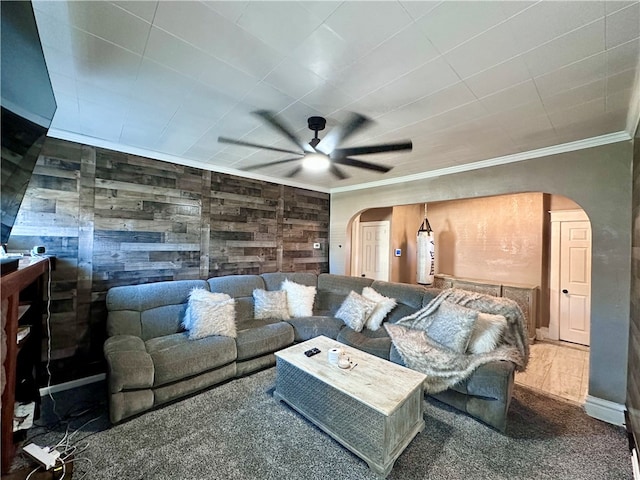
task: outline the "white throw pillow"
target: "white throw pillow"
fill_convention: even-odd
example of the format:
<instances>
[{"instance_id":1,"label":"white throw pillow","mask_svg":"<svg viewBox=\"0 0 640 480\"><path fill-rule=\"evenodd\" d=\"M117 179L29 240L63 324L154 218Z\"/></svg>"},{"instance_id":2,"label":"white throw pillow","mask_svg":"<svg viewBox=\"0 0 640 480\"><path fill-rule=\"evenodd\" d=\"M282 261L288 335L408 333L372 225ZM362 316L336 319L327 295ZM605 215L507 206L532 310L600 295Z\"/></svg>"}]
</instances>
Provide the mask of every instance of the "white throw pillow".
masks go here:
<instances>
[{"instance_id":1,"label":"white throw pillow","mask_svg":"<svg viewBox=\"0 0 640 480\"><path fill-rule=\"evenodd\" d=\"M473 328L469 342L468 348L468 352L473 354L486 353L493 351L497 346L501 339L503 334L507 327L507 321L505 317L501 315L496 315L480 312Z\"/></svg>"},{"instance_id":2,"label":"white throw pillow","mask_svg":"<svg viewBox=\"0 0 640 480\"><path fill-rule=\"evenodd\" d=\"M254 289L253 293L254 305L254 319L272 319L287 320L290 318L288 309L287 296L287 292L282 290L276 291L268 291L261 289Z\"/></svg>"},{"instance_id":3,"label":"white throw pillow","mask_svg":"<svg viewBox=\"0 0 640 480\"><path fill-rule=\"evenodd\" d=\"M371 330L378 330L387 315L397 304L395 299L384 296L371 287L363 287L362 296L367 299L376 303L376 305L373 311L366 320L365 326Z\"/></svg>"},{"instance_id":4,"label":"white throw pillow","mask_svg":"<svg viewBox=\"0 0 640 480\"><path fill-rule=\"evenodd\" d=\"M281 289L286 292L288 309L289 314L292 318L313 316L313 308L316 292L316 286L304 286L286 279L282 282Z\"/></svg>"},{"instance_id":5,"label":"white throw pillow","mask_svg":"<svg viewBox=\"0 0 640 480\"><path fill-rule=\"evenodd\" d=\"M367 319L376 307L376 303L353 291L351 291L341 305L339 309L335 314L336 318L340 319L349 327L357 332L361 332Z\"/></svg>"},{"instance_id":6,"label":"white throw pillow","mask_svg":"<svg viewBox=\"0 0 640 480\"><path fill-rule=\"evenodd\" d=\"M223 293L213 293L201 288L196 288L191 291L189 296L188 305L183 323L184 328L188 331L188 337L191 339L198 339L213 335L221 335L235 338L237 334L235 320L235 300L228 295Z\"/></svg>"}]
</instances>

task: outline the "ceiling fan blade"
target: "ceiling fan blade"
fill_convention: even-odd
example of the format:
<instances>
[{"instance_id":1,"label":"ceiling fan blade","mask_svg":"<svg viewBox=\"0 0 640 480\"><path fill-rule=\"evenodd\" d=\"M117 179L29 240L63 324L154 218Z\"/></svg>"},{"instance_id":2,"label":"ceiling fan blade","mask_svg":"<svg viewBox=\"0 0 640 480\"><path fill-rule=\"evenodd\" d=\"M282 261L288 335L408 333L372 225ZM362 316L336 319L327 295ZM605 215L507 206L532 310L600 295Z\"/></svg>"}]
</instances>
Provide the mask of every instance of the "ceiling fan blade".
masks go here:
<instances>
[{"instance_id":1,"label":"ceiling fan blade","mask_svg":"<svg viewBox=\"0 0 640 480\"><path fill-rule=\"evenodd\" d=\"M367 126L371 123L370 119L362 115L355 113L351 113L348 121L341 125L335 127L329 132L325 136L316 147L316 150L327 155L334 151L336 147L359 130Z\"/></svg>"},{"instance_id":2,"label":"ceiling fan blade","mask_svg":"<svg viewBox=\"0 0 640 480\"><path fill-rule=\"evenodd\" d=\"M265 145L257 144L240 140L237 140L224 137L218 137L218 142L223 143L244 146L275 151L294 154L302 156L305 154L298 152L291 150L278 148Z\"/></svg>"},{"instance_id":3,"label":"ceiling fan blade","mask_svg":"<svg viewBox=\"0 0 640 480\"><path fill-rule=\"evenodd\" d=\"M355 155L359 155L381 153L395 151L403 151L405 150L412 151L412 141L405 141L405 142L365 146L339 149L334 150L331 154L331 158L340 158Z\"/></svg>"},{"instance_id":4,"label":"ceiling fan blade","mask_svg":"<svg viewBox=\"0 0 640 480\"><path fill-rule=\"evenodd\" d=\"M301 164L290 171L286 176L286 177L290 178L298 174L302 169L303 168Z\"/></svg>"},{"instance_id":5,"label":"ceiling fan blade","mask_svg":"<svg viewBox=\"0 0 640 480\"><path fill-rule=\"evenodd\" d=\"M347 157L341 158L332 159L332 162L343 165L356 167L366 169L377 171L385 173L391 170L394 167L389 167L382 165L374 164L369 162L363 161L356 159Z\"/></svg>"},{"instance_id":6,"label":"ceiling fan blade","mask_svg":"<svg viewBox=\"0 0 640 480\"><path fill-rule=\"evenodd\" d=\"M308 144L303 142L293 133L289 127L284 124L276 117L274 113L266 110L259 110L252 113L259 116L274 128L281 133L287 138L304 151L309 153L313 153L316 151Z\"/></svg>"},{"instance_id":7,"label":"ceiling fan blade","mask_svg":"<svg viewBox=\"0 0 640 480\"><path fill-rule=\"evenodd\" d=\"M349 174L348 176L344 171L339 168L333 163L331 163L329 168L331 173L332 173L341 180L344 179L349 178Z\"/></svg>"},{"instance_id":8,"label":"ceiling fan blade","mask_svg":"<svg viewBox=\"0 0 640 480\"><path fill-rule=\"evenodd\" d=\"M271 166L277 165L294 161L299 160L301 160L301 158L289 158L287 159L279 160L271 162L258 164L246 167L243 168L243 170L249 171Z\"/></svg>"}]
</instances>

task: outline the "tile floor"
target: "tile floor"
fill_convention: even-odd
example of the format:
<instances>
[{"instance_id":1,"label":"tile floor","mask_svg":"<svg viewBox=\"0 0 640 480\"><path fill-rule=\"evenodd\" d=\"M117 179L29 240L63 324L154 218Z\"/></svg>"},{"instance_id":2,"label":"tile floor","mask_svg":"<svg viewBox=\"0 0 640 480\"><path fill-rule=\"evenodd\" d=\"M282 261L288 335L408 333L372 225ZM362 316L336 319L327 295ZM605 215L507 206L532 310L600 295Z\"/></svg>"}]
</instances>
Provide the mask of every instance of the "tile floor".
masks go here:
<instances>
[{"instance_id":1,"label":"tile floor","mask_svg":"<svg viewBox=\"0 0 640 480\"><path fill-rule=\"evenodd\" d=\"M563 342L537 341L530 348L530 359L526 372L516 373L515 382L580 404L584 404L588 388L589 366L589 347Z\"/></svg>"}]
</instances>

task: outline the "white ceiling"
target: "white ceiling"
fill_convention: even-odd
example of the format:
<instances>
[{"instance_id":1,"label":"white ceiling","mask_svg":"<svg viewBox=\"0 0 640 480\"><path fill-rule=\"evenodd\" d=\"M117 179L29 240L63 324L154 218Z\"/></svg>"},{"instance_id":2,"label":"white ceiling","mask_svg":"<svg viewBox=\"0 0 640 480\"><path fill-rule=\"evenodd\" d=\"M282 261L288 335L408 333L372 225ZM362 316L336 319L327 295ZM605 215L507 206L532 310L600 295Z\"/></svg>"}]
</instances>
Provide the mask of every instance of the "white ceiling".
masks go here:
<instances>
[{"instance_id":1,"label":"white ceiling","mask_svg":"<svg viewBox=\"0 0 640 480\"><path fill-rule=\"evenodd\" d=\"M601 141L629 138L639 119L640 7L639 1L484 1L480 2L356 1L221 2L171 1L32 1L58 108L50 135L213 170L263 178L325 191L338 191L373 182L392 182L408 176L470 168L493 161L510 161L536 155L525 152L605 135ZM250 112L260 109L274 110L305 142L314 137L305 120L314 114L327 117L327 131L355 111L375 119L375 125L349 139L348 146L412 139L412 153L370 155L358 158L395 167L386 175L345 166L349 179L339 180L328 174L302 173L293 180L280 178L291 170L292 163L243 173L245 167L292 156L218 143L218 135L287 148L294 147Z\"/></svg>"}]
</instances>

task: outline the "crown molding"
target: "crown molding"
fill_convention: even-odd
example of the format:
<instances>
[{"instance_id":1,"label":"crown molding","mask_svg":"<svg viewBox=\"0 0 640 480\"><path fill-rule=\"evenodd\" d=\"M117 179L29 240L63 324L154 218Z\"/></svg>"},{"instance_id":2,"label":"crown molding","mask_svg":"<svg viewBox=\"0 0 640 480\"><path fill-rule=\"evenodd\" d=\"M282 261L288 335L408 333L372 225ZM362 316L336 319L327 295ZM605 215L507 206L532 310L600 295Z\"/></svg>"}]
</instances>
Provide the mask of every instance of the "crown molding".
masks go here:
<instances>
[{"instance_id":1,"label":"crown molding","mask_svg":"<svg viewBox=\"0 0 640 480\"><path fill-rule=\"evenodd\" d=\"M273 183L330 194L347 192L420 180L458 173L564 153L630 140L633 138L627 130L604 135L515 154L498 157L436 170L428 171L406 176L347 186L331 188L321 187L285 179L217 165L208 165L204 162L193 160L146 149L119 144L111 141L57 129L51 128L46 135L50 137L79 143L186 166Z\"/></svg>"},{"instance_id":2,"label":"crown molding","mask_svg":"<svg viewBox=\"0 0 640 480\"><path fill-rule=\"evenodd\" d=\"M329 189L331 194L340 193L376 187L385 186L453 174L506 164L585 149L630 140L632 138L626 130L600 136L524 152L479 161L410 175L354 185Z\"/></svg>"},{"instance_id":3,"label":"crown molding","mask_svg":"<svg viewBox=\"0 0 640 480\"><path fill-rule=\"evenodd\" d=\"M282 178L268 176L242 170L214 165L209 165L202 161L193 160L173 155L163 153L143 148L129 146L106 140L53 128L46 133L48 137L59 139L106 149L181 165L201 169L262 181L325 193L331 193L328 188L311 185Z\"/></svg>"}]
</instances>

